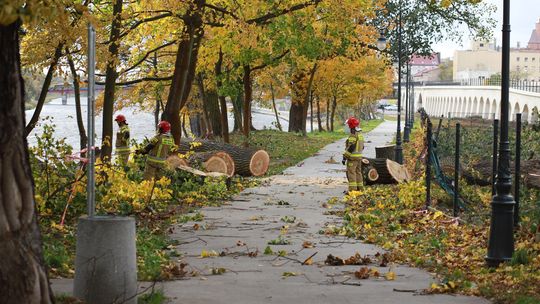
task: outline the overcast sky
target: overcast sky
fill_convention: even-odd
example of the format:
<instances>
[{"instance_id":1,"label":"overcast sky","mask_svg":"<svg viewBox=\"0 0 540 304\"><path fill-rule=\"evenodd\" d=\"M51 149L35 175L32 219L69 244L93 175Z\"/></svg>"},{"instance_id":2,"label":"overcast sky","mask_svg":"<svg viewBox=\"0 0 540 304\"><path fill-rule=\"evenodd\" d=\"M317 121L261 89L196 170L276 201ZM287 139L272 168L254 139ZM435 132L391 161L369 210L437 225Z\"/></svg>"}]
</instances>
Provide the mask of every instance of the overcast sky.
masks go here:
<instances>
[{"instance_id":1,"label":"overcast sky","mask_svg":"<svg viewBox=\"0 0 540 304\"><path fill-rule=\"evenodd\" d=\"M511 0L511 21L511 47L516 47L518 40L522 47L526 47L528 41L536 23L540 17L540 0ZM453 42L446 42L435 45L434 50L441 53L442 58L453 57L454 50L462 50L470 48L470 41L468 31L464 29L463 32L463 46ZM497 11L495 12L493 17L498 21L498 23L494 30L494 36L497 41L497 45L501 45L502 41L501 35L502 25L502 12L503 0L483 0L486 2L497 6Z\"/></svg>"}]
</instances>

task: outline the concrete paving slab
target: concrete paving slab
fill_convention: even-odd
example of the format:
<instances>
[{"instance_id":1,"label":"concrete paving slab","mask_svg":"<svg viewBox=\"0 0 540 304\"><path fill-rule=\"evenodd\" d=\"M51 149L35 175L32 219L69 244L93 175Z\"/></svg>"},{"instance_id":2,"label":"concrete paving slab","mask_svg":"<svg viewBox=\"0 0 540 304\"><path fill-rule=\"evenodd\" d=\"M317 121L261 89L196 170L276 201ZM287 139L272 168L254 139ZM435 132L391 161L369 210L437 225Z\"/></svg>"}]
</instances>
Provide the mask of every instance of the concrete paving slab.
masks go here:
<instances>
[{"instance_id":1,"label":"concrete paving slab","mask_svg":"<svg viewBox=\"0 0 540 304\"><path fill-rule=\"evenodd\" d=\"M364 255L374 255L385 251L380 247L340 236L330 236L319 233L330 225L340 225L342 218L329 211L339 210L339 206L328 209L323 204L333 197L340 198L347 187L344 168L341 164L326 163L331 158L340 162L344 143L343 139L327 146L315 155L284 171L282 175L270 177L259 187L247 189L223 206L203 208L204 220L198 223L190 222L175 226L171 237L179 241L178 251L182 254L182 260L201 275L183 280L163 282L158 284L172 303L209 304L231 303L240 304L263 303L425 303L464 303L478 304L490 302L482 298L450 295L419 295L415 292L428 288L432 282L436 281L432 275L422 270L402 265L388 265L382 268L376 262L366 265L384 274L391 270L395 272L396 280L388 281L383 278L355 279L354 272L361 266L326 266L324 262L329 253L345 259L357 253ZM386 121L365 136L366 144L364 154L368 157L375 157L375 147L392 141L396 122ZM70 293L70 280L53 280L54 291ZM279 237L284 228L288 232L281 237L289 241L288 245L269 245L268 242ZM286 257L263 254L268 245L275 252L286 250ZM213 251L223 256L200 258L202 250ZM223 268L227 271L220 275L211 275L212 269ZM305 260L312 255L313 265L301 265ZM286 216L295 221L291 223L281 221ZM311 242L313 248L303 248L306 241ZM290 205L278 205L286 201ZM141 288L149 285L143 282Z\"/></svg>"}]
</instances>

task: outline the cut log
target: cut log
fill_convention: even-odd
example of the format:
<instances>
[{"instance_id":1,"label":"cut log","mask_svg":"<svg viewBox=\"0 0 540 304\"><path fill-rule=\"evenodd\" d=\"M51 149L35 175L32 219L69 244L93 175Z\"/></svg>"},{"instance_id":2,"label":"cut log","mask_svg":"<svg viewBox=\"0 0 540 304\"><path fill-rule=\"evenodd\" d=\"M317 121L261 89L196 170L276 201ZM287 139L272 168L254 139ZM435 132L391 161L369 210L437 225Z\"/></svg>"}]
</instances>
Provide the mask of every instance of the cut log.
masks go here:
<instances>
[{"instance_id":1,"label":"cut log","mask_svg":"<svg viewBox=\"0 0 540 304\"><path fill-rule=\"evenodd\" d=\"M215 156L219 157L225 161L227 168L227 172L225 172L228 176L232 176L235 174L235 170L236 170L234 161L231 156L227 153L223 151L219 151L215 153Z\"/></svg>"},{"instance_id":2,"label":"cut log","mask_svg":"<svg viewBox=\"0 0 540 304\"><path fill-rule=\"evenodd\" d=\"M227 167L227 162L221 157L217 155L216 156L217 152L213 151L209 152L199 152L191 154L188 158L188 162L191 167L196 167L203 168L207 172L218 172L226 174L230 171Z\"/></svg>"},{"instance_id":3,"label":"cut log","mask_svg":"<svg viewBox=\"0 0 540 304\"><path fill-rule=\"evenodd\" d=\"M168 157L166 161L167 167L172 170L177 168L181 166L189 166L189 165L186 159L182 158L181 158L177 155L172 155Z\"/></svg>"},{"instance_id":4,"label":"cut log","mask_svg":"<svg viewBox=\"0 0 540 304\"><path fill-rule=\"evenodd\" d=\"M395 159L395 145L386 145L388 146L383 146L375 147L376 153L376 158L384 158L389 159L394 161Z\"/></svg>"},{"instance_id":5,"label":"cut log","mask_svg":"<svg viewBox=\"0 0 540 304\"><path fill-rule=\"evenodd\" d=\"M492 167L491 159L484 159L469 167L464 169L462 174L469 184L473 184L483 186L487 186L491 185ZM540 160L536 159L526 160L521 162L521 175L523 183L526 187L540 189ZM510 171L513 178L515 173L515 167L514 162L510 162Z\"/></svg>"},{"instance_id":6,"label":"cut log","mask_svg":"<svg viewBox=\"0 0 540 304\"><path fill-rule=\"evenodd\" d=\"M234 162L236 173L243 176L260 176L265 174L269 168L270 158L266 151L240 147L223 143L211 141L182 141L179 148L181 152L185 153L191 150L197 152L217 151L219 150L228 153Z\"/></svg>"},{"instance_id":7,"label":"cut log","mask_svg":"<svg viewBox=\"0 0 540 304\"><path fill-rule=\"evenodd\" d=\"M367 185L380 184L392 184L404 182L410 180L410 175L406 167L389 159L383 158L376 158L374 159L366 159L368 162L368 164L362 160L362 171L364 179L364 183Z\"/></svg>"},{"instance_id":8,"label":"cut log","mask_svg":"<svg viewBox=\"0 0 540 304\"><path fill-rule=\"evenodd\" d=\"M378 173L376 169L373 168L369 170L367 176L369 180L375 182L373 181L377 181L379 177Z\"/></svg>"}]
</instances>

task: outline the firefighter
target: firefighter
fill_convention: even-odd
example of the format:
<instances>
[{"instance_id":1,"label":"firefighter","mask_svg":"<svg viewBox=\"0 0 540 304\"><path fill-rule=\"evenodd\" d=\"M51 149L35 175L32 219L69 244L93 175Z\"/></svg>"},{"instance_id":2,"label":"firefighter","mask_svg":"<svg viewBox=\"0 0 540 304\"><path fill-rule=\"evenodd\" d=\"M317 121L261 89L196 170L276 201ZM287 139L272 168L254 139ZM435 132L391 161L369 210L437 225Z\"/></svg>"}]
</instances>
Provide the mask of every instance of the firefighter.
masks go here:
<instances>
[{"instance_id":1,"label":"firefighter","mask_svg":"<svg viewBox=\"0 0 540 304\"><path fill-rule=\"evenodd\" d=\"M130 131L125 116L120 114L115 117L115 121L118 123L119 129L116 135L115 152L117 156L117 160L118 164L122 166L126 166L129 158L130 150L129 139L130 141Z\"/></svg>"},{"instance_id":2,"label":"firefighter","mask_svg":"<svg viewBox=\"0 0 540 304\"><path fill-rule=\"evenodd\" d=\"M342 164L346 166L346 174L348 181L348 190L351 191L360 190L360 188L363 184L362 180L361 163L362 154L361 153L364 147L364 138L360 133L359 124L359 120L351 116L346 122L350 130L350 135L347 139L346 144L346 148L343 157Z\"/></svg>"},{"instance_id":3,"label":"firefighter","mask_svg":"<svg viewBox=\"0 0 540 304\"><path fill-rule=\"evenodd\" d=\"M165 162L170 152L176 149L173 138L170 132L171 126L169 122L165 121L162 121L157 125L158 129L158 134L152 138L146 147L136 152L138 154L148 154L145 167L144 176L144 180L150 180L153 178L158 179L165 165Z\"/></svg>"}]
</instances>

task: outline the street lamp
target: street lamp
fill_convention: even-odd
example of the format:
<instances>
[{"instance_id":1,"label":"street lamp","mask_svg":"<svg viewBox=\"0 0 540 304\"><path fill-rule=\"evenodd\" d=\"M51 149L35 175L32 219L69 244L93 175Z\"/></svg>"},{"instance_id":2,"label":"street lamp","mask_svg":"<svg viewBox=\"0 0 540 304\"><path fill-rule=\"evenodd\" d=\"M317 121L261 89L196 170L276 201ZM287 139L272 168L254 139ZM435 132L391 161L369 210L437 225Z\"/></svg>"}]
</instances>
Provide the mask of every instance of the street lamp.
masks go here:
<instances>
[{"instance_id":1,"label":"street lamp","mask_svg":"<svg viewBox=\"0 0 540 304\"><path fill-rule=\"evenodd\" d=\"M498 166L498 171L495 184L496 192L491 201L492 210L488 249L486 260L487 265L491 267L497 267L501 262L509 261L512 257L514 249L513 228L513 215L515 202L511 192L511 188L512 184L510 172L510 151L508 135L509 123L509 82L510 32L510 0L504 0L503 5L502 47L501 93L500 124L500 136Z\"/></svg>"},{"instance_id":2,"label":"street lamp","mask_svg":"<svg viewBox=\"0 0 540 304\"><path fill-rule=\"evenodd\" d=\"M409 142L410 128L410 110L409 112L410 106L410 64L409 59L406 63L406 82L405 86L406 90L405 97L405 118L404 129L403 142Z\"/></svg>"},{"instance_id":3,"label":"street lamp","mask_svg":"<svg viewBox=\"0 0 540 304\"><path fill-rule=\"evenodd\" d=\"M401 64L401 55L402 57L401 51L402 21L401 0L398 3L399 8L398 27L398 38L397 36L398 44L397 58L398 60L398 100L397 127L396 136L395 157L395 161L403 165L403 153L401 143L402 145L401 132L401 79L402 75Z\"/></svg>"}]
</instances>

